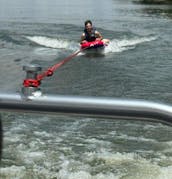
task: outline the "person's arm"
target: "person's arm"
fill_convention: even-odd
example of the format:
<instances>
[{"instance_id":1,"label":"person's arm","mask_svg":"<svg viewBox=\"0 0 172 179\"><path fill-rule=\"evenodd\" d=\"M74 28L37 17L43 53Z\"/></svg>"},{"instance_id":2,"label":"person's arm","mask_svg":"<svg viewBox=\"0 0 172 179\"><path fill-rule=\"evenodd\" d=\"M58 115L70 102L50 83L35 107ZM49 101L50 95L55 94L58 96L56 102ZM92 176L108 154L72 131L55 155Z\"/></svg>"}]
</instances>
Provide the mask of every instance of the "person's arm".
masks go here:
<instances>
[{"instance_id":1,"label":"person's arm","mask_svg":"<svg viewBox=\"0 0 172 179\"><path fill-rule=\"evenodd\" d=\"M81 37L80 43L83 44L81 43L86 43L87 41L85 39L85 34L84 32L81 36Z\"/></svg>"},{"instance_id":2,"label":"person's arm","mask_svg":"<svg viewBox=\"0 0 172 179\"><path fill-rule=\"evenodd\" d=\"M96 31L95 30L96 40L102 40L103 38L100 32Z\"/></svg>"}]
</instances>

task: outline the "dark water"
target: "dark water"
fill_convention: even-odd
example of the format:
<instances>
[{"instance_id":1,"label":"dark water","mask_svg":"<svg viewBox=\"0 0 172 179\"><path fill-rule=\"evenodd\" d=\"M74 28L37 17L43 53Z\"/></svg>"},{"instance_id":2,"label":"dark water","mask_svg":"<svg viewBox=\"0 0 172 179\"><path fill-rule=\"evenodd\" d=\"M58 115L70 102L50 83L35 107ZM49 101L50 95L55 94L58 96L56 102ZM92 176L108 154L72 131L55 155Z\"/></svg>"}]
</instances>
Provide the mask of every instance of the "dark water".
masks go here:
<instances>
[{"instance_id":1,"label":"dark water","mask_svg":"<svg viewBox=\"0 0 172 179\"><path fill-rule=\"evenodd\" d=\"M19 91L25 74L22 70L22 66L29 63L35 63L41 65L44 69L55 64L79 49L79 41L85 19L91 19L98 30L102 33L105 38L109 38L111 42L101 57L94 56L90 57L80 54L57 70L51 78L43 80L41 87L44 93L52 94L99 96L153 100L154 101L172 104L171 80L172 52L172 32L171 5L162 5L164 6L136 4L131 1L112 0L104 1L81 1L77 0L67 1L52 0L36 1L17 0L10 2L0 0L0 76L1 92L12 92ZM78 178L87 179L133 179L158 178L156 179L172 178L172 131L170 127L157 124L134 122L93 119L81 117L77 118L69 116L49 116L3 113L2 117L4 129L4 149L1 167L1 178L47 178L70 179Z\"/></svg>"}]
</instances>

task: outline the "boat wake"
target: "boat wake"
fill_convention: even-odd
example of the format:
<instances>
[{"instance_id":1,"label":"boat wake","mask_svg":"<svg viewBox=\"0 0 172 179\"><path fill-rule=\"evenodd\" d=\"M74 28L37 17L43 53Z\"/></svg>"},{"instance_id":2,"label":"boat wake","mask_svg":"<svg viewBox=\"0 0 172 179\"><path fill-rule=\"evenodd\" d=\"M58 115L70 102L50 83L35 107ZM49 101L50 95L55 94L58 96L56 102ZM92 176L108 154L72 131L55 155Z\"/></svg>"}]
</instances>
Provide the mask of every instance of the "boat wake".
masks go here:
<instances>
[{"instance_id":1,"label":"boat wake","mask_svg":"<svg viewBox=\"0 0 172 179\"><path fill-rule=\"evenodd\" d=\"M35 42L35 43L45 47L59 49L66 49L70 50L75 51L79 49L79 44L73 41L66 40L62 39L57 39L48 37L40 36L26 36L27 39L33 42Z\"/></svg>"},{"instance_id":2,"label":"boat wake","mask_svg":"<svg viewBox=\"0 0 172 179\"><path fill-rule=\"evenodd\" d=\"M138 37L130 39L124 39L120 40L116 39L111 40L110 44L105 48L105 53L109 53L122 52L128 50L133 49L139 44L141 44L145 42L149 42L157 39L158 38L153 36L151 37Z\"/></svg>"},{"instance_id":3,"label":"boat wake","mask_svg":"<svg viewBox=\"0 0 172 179\"><path fill-rule=\"evenodd\" d=\"M152 41L157 39L158 38L154 36L151 36L147 37L137 37L129 39L125 38L126 39L112 39L108 46L106 47L104 52L105 54L110 53L117 53L132 49L133 49L138 45L143 43ZM48 37L40 36L26 36L27 39L39 45L50 48L61 49L65 49L73 51L80 49L80 47L79 43L72 41L61 39L52 38Z\"/></svg>"}]
</instances>

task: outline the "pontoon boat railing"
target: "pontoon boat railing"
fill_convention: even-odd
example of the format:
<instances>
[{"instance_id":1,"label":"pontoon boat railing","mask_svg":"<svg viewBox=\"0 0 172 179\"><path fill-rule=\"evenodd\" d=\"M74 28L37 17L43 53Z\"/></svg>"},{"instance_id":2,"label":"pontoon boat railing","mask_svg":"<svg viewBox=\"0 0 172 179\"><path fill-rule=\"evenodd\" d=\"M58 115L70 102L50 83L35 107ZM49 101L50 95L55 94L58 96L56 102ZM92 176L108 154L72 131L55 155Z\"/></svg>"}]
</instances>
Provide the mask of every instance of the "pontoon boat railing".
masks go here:
<instances>
[{"instance_id":1,"label":"pontoon boat railing","mask_svg":"<svg viewBox=\"0 0 172 179\"><path fill-rule=\"evenodd\" d=\"M87 97L72 96L52 95L42 95L38 96L35 92L36 96L30 96L27 98L20 94L0 94L0 111L28 112L46 113L65 114L82 115L86 115L92 117L101 117L118 119L137 120L146 120L152 122L158 122L172 124L172 106L151 102L145 101L133 100L111 99L113 98Z\"/></svg>"},{"instance_id":2,"label":"pontoon boat railing","mask_svg":"<svg viewBox=\"0 0 172 179\"><path fill-rule=\"evenodd\" d=\"M96 117L101 118L99 117L118 119L137 120L142 121L159 122L171 125L172 123L172 106L146 101L132 100L118 99L112 98L90 97L74 96L52 95L43 95L38 87L28 86L24 86L21 93L8 94L4 93L0 93L0 111L21 112L34 112L62 114L79 115L87 115L90 117ZM37 75L37 71L40 71L41 68L37 66L31 65L23 68L27 73L25 78L30 79L26 82L30 82L34 81ZM2 137L2 133L1 118L0 120L0 160L1 158Z\"/></svg>"},{"instance_id":3,"label":"pontoon boat railing","mask_svg":"<svg viewBox=\"0 0 172 179\"><path fill-rule=\"evenodd\" d=\"M6 94L0 93L0 111L31 112L37 112L37 113L41 112L47 113L66 114L83 115L87 115L91 117L104 117L117 119L138 120L146 120L152 122L158 122L172 124L172 106L147 101L133 100L118 99L112 98L90 97L74 96L52 95L48 95L42 94L39 88L29 86L31 87L23 87L21 93L10 94ZM41 70L40 66L33 65L23 67L26 72L26 77L30 79L35 79L37 72Z\"/></svg>"}]
</instances>

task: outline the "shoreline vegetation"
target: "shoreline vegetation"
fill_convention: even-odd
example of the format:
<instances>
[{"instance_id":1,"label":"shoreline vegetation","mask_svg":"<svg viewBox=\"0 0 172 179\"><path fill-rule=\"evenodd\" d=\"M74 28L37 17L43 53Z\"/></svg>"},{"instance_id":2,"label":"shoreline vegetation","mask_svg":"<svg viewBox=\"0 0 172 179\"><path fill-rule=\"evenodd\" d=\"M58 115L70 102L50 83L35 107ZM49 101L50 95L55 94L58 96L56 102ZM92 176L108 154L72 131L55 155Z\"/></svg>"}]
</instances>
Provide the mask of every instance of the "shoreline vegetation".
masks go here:
<instances>
[{"instance_id":1,"label":"shoreline vegetation","mask_svg":"<svg viewBox=\"0 0 172 179\"><path fill-rule=\"evenodd\" d=\"M166 4L172 4L172 0L134 0L135 3L139 3L148 4L163 4L161 5Z\"/></svg>"}]
</instances>

